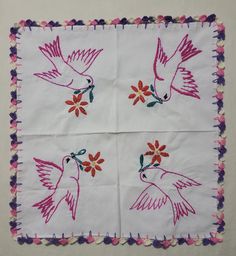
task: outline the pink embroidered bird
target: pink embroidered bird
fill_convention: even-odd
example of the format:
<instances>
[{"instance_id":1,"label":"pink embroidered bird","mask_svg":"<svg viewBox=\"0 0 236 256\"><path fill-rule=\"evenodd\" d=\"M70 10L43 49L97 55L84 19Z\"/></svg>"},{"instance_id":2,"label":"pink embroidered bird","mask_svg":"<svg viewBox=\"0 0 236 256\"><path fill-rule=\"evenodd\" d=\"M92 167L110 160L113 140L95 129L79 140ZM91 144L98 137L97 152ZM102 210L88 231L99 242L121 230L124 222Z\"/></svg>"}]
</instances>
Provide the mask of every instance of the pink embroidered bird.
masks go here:
<instances>
[{"instance_id":1,"label":"pink embroidered bird","mask_svg":"<svg viewBox=\"0 0 236 256\"><path fill-rule=\"evenodd\" d=\"M187 69L184 65L186 61L192 58L202 52L193 46L192 41L188 39L188 34L186 34L181 41L174 52L170 57L167 56L163 49L160 38L158 38L157 47L153 65L154 77L154 88L155 94L159 99L161 103L170 100L173 90L183 95L190 96L195 98L200 99L198 87L190 70Z\"/></svg>"},{"instance_id":2,"label":"pink embroidered bird","mask_svg":"<svg viewBox=\"0 0 236 256\"><path fill-rule=\"evenodd\" d=\"M174 226L181 217L188 216L189 212L195 215L195 211L191 204L186 200L182 194L182 190L195 186L200 186L200 183L179 173L168 171L162 168L158 167L150 167L140 172L140 180L148 185L141 193L130 208L132 210L134 209L142 211L145 210L154 210L159 209L168 202L171 204L173 215L173 220Z\"/></svg>"},{"instance_id":3,"label":"pink embroidered bird","mask_svg":"<svg viewBox=\"0 0 236 256\"><path fill-rule=\"evenodd\" d=\"M75 220L79 197L80 192L79 177L80 171L78 162L80 163L75 154L72 153L71 155L67 155L63 157L61 166L56 165L55 163L35 158L34 159L40 181L44 187L48 189L50 193L47 197L32 206L38 208L41 212L43 218L45 218L45 223L48 223L51 218L56 211L58 207L62 202L66 202L72 215L72 219ZM80 155L84 154L86 150L81 150L78 154L80 153Z\"/></svg>"},{"instance_id":4,"label":"pink embroidered bird","mask_svg":"<svg viewBox=\"0 0 236 256\"><path fill-rule=\"evenodd\" d=\"M59 36L57 36L55 40L52 41L52 43L45 43L43 47L39 45L39 49L46 58L50 61L53 66L51 70L39 73L34 73L34 75L50 83L67 88L74 90L79 90L88 88L88 86L94 86L94 82L92 76L88 74L89 69L95 60L102 51L103 49L96 50L90 48L86 50L85 49L81 50L74 51L66 57L63 54L61 49Z\"/></svg>"}]
</instances>

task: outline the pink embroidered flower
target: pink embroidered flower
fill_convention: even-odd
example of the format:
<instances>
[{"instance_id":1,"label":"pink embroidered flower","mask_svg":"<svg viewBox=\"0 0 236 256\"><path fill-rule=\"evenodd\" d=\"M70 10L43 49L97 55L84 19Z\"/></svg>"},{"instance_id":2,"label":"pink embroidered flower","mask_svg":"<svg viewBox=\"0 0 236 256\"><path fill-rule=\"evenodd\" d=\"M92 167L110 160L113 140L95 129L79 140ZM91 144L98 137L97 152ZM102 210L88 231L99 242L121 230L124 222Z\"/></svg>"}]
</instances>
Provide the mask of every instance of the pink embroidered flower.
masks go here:
<instances>
[{"instance_id":1,"label":"pink embroidered flower","mask_svg":"<svg viewBox=\"0 0 236 256\"><path fill-rule=\"evenodd\" d=\"M165 153L164 151L166 147L166 145L164 145L160 146L158 140L155 140L154 144L150 143L147 143L148 146L150 150L145 153L145 155L149 155L152 156L152 160L151 163L154 164L156 162L161 163L162 157L169 157L169 155L166 151Z\"/></svg>"},{"instance_id":2,"label":"pink embroidered flower","mask_svg":"<svg viewBox=\"0 0 236 256\"><path fill-rule=\"evenodd\" d=\"M21 27L25 27L26 23L26 21L25 20L21 20L19 23L20 28Z\"/></svg>"},{"instance_id":3,"label":"pink embroidered flower","mask_svg":"<svg viewBox=\"0 0 236 256\"><path fill-rule=\"evenodd\" d=\"M139 17L134 20L134 24L138 25L142 24L142 19Z\"/></svg>"},{"instance_id":4,"label":"pink embroidered flower","mask_svg":"<svg viewBox=\"0 0 236 256\"><path fill-rule=\"evenodd\" d=\"M41 21L40 24L41 27L44 28L48 26L48 22L46 21Z\"/></svg>"},{"instance_id":5,"label":"pink embroidered flower","mask_svg":"<svg viewBox=\"0 0 236 256\"><path fill-rule=\"evenodd\" d=\"M186 19L186 16L184 15L180 17L179 16L179 21L182 25L185 21Z\"/></svg>"},{"instance_id":6,"label":"pink embroidered flower","mask_svg":"<svg viewBox=\"0 0 236 256\"><path fill-rule=\"evenodd\" d=\"M143 82L141 81L139 81L138 84L138 86L136 87L132 85L131 87L134 92L135 93L130 94L128 98L130 99L134 99L133 105L136 105L138 101L141 101L143 104L145 101L145 96L149 96L153 94L149 91L149 86L147 85L143 86Z\"/></svg>"},{"instance_id":7,"label":"pink embroidered flower","mask_svg":"<svg viewBox=\"0 0 236 256\"><path fill-rule=\"evenodd\" d=\"M112 20L111 23L113 25L118 25L120 23L120 19L118 18L116 18Z\"/></svg>"},{"instance_id":8,"label":"pink embroidered flower","mask_svg":"<svg viewBox=\"0 0 236 256\"><path fill-rule=\"evenodd\" d=\"M10 34L9 37L10 41L16 41L16 35L14 34Z\"/></svg>"},{"instance_id":9,"label":"pink embroidered flower","mask_svg":"<svg viewBox=\"0 0 236 256\"><path fill-rule=\"evenodd\" d=\"M163 22L164 18L164 16L160 15L157 17L157 23L159 23Z\"/></svg>"},{"instance_id":10,"label":"pink embroidered flower","mask_svg":"<svg viewBox=\"0 0 236 256\"><path fill-rule=\"evenodd\" d=\"M225 30L225 28L224 24L220 24L218 25L217 26L218 30L221 31Z\"/></svg>"},{"instance_id":11,"label":"pink embroidered flower","mask_svg":"<svg viewBox=\"0 0 236 256\"><path fill-rule=\"evenodd\" d=\"M84 101L81 101L82 97L82 94L75 95L74 93L73 98L73 100L69 100L65 101L66 104L71 106L68 111L69 113L73 111L75 111L75 114L78 118L80 113L80 112L85 115L87 115L87 113L85 109L84 110L84 106L88 105L88 102Z\"/></svg>"},{"instance_id":12,"label":"pink embroidered flower","mask_svg":"<svg viewBox=\"0 0 236 256\"><path fill-rule=\"evenodd\" d=\"M207 18L207 16L205 15L201 15L199 18L200 23L201 22L205 22Z\"/></svg>"},{"instance_id":13,"label":"pink embroidered flower","mask_svg":"<svg viewBox=\"0 0 236 256\"><path fill-rule=\"evenodd\" d=\"M104 161L104 159L100 158L100 152L97 152L94 156L91 154L89 154L89 161L85 161L81 164L85 167L85 172L91 172L92 177L94 177L96 173L96 171L102 171L102 168L100 166Z\"/></svg>"}]
</instances>

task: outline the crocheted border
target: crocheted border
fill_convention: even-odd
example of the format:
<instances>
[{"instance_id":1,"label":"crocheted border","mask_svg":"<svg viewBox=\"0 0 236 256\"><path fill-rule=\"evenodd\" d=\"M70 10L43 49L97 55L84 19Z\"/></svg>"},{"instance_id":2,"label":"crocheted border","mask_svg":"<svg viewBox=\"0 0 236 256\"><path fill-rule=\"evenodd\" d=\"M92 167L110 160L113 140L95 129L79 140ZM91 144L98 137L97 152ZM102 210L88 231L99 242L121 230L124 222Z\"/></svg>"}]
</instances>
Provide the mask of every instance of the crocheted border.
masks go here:
<instances>
[{"instance_id":1,"label":"crocheted border","mask_svg":"<svg viewBox=\"0 0 236 256\"><path fill-rule=\"evenodd\" d=\"M139 17L135 19L117 18L107 22L103 19L98 19L92 20L85 24L82 20L73 19L62 23L51 21L48 22L44 21L38 22L30 20L22 20L10 28L10 59L12 67L10 72L11 78L11 95L10 116L11 144L10 148L11 152L10 166L10 170L12 174L10 180L10 191L12 195L12 199L10 203L10 229L12 236L16 238L19 244L38 244L53 245L81 244L85 243L89 244L94 242L98 244L102 243L115 245L122 244L152 246L156 248L161 248L165 249L171 246L186 244L189 245L214 245L223 241L222 235L224 231L225 222L224 221L224 190L223 186L225 173L224 156L226 152L226 138L224 133L226 128L223 106L223 98L224 94L223 89L225 84L224 73L225 66L224 61L224 50L225 28L222 22L217 19L215 14L208 15L203 15L196 17L190 17L182 16L174 18L170 16L161 16L155 17L149 16ZM214 127L219 128L219 137L216 143L215 149L218 153L218 162L215 163L216 167L215 171L218 175L218 187L214 197L217 201L217 212L213 215L217 221L213 224L218 226L216 233L211 233L211 238L192 238L189 236L186 238L177 238L158 240L157 239L141 238L139 234L135 239L131 233L129 238L110 237L108 233L105 237L99 236L94 236L90 230L88 237L83 236L73 237L66 238L62 233L62 237L58 238L54 235L49 238L42 238L23 236L20 232L20 227L21 223L17 221L17 215L20 211L20 205L17 201L17 193L21 184L17 181L17 172L21 171L20 167L22 163L19 159L18 154L22 142L17 137L18 125L21 121L17 117L17 110L21 101L17 94L17 90L20 86L21 80L18 75L17 70L20 58L17 54L17 41L19 34L19 28L25 28L40 27L44 29L56 27L71 27L72 30L74 26L94 26L94 30L98 26L113 25L115 26L120 25L125 26L131 24L139 25L144 24L146 26L151 23L158 24L165 24L167 27L169 23L187 24L188 25L193 22L208 23L210 26L213 22L216 27L215 36L217 42L213 58L216 58L216 72L213 73L214 79L213 81L216 85L216 94L214 95L215 101L213 102L217 107L217 115L215 118L216 123Z\"/></svg>"}]
</instances>

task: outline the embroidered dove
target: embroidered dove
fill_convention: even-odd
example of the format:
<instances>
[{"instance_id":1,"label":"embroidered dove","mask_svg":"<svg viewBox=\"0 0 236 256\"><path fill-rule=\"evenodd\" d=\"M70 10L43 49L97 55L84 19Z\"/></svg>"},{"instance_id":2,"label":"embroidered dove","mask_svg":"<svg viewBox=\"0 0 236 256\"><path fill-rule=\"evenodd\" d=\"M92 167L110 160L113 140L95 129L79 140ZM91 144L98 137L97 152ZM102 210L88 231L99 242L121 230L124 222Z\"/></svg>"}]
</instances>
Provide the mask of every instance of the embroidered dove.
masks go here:
<instances>
[{"instance_id":1,"label":"embroidered dove","mask_svg":"<svg viewBox=\"0 0 236 256\"><path fill-rule=\"evenodd\" d=\"M88 74L89 69L95 60L103 49L96 50L96 49L80 50L74 51L66 58L64 56L61 49L59 36L57 36L55 40L52 41L52 43L46 43L43 47L39 45L39 49L46 58L50 61L53 66L51 70L44 72L38 73L34 73L34 75L50 83L70 89L74 90L85 89L89 86L95 85L92 76Z\"/></svg>"},{"instance_id":2,"label":"embroidered dove","mask_svg":"<svg viewBox=\"0 0 236 256\"><path fill-rule=\"evenodd\" d=\"M43 218L45 218L45 223L48 223L51 218L56 211L58 207L62 202L66 202L70 211L72 215L72 219L75 220L78 203L80 190L79 179L79 166L75 157L73 157L70 155L65 155L62 160L62 166L59 166L52 162L45 161L35 158L34 159L40 181L44 187L45 187L50 191L50 195L45 198L32 206L38 208L41 212Z\"/></svg>"},{"instance_id":3,"label":"embroidered dove","mask_svg":"<svg viewBox=\"0 0 236 256\"><path fill-rule=\"evenodd\" d=\"M162 102L166 102L171 98L173 91L175 91L181 94L186 96L190 96L195 98L200 99L198 87L190 70L186 69L184 66L185 62L202 52L194 47L191 40L188 39L188 34L186 34L181 41L174 52L170 57L167 56L163 49L160 38L158 38L157 47L153 65L154 77L154 90L156 95L160 100Z\"/></svg>"},{"instance_id":4,"label":"embroidered dove","mask_svg":"<svg viewBox=\"0 0 236 256\"><path fill-rule=\"evenodd\" d=\"M182 190L196 186L200 186L201 184L190 178L178 173L169 171L159 167L150 167L140 172L140 180L148 185L141 193L133 204L130 208L132 210L134 209L142 211L145 210L154 210L159 209L168 202L171 204L173 215L173 220L174 226L181 217L188 216L189 213L195 214L195 211L191 204L186 200L182 194Z\"/></svg>"}]
</instances>

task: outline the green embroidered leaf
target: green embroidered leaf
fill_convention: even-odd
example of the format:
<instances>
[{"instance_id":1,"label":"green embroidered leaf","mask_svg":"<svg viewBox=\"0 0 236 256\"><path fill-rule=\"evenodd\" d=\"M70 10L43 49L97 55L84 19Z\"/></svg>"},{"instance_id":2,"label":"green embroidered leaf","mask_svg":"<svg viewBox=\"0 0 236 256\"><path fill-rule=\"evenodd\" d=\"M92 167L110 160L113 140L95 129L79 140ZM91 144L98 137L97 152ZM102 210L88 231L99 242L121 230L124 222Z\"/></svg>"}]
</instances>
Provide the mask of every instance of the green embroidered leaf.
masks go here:
<instances>
[{"instance_id":1,"label":"green embroidered leaf","mask_svg":"<svg viewBox=\"0 0 236 256\"><path fill-rule=\"evenodd\" d=\"M93 91L91 90L89 94L89 97L90 103L93 102L94 98Z\"/></svg>"},{"instance_id":2,"label":"green embroidered leaf","mask_svg":"<svg viewBox=\"0 0 236 256\"><path fill-rule=\"evenodd\" d=\"M152 166L157 167L161 164L157 164L157 163Z\"/></svg>"},{"instance_id":3,"label":"green embroidered leaf","mask_svg":"<svg viewBox=\"0 0 236 256\"><path fill-rule=\"evenodd\" d=\"M83 166L81 165L79 165L79 167L81 170L82 172L83 170Z\"/></svg>"},{"instance_id":4,"label":"green embroidered leaf","mask_svg":"<svg viewBox=\"0 0 236 256\"><path fill-rule=\"evenodd\" d=\"M86 153L86 149L82 149L76 154L79 155L84 155Z\"/></svg>"},{"instance_id":5,"label":"green embroidered leaf","mask_svg":"<svg viewBox=\"0 0 236 256\"><path fill-rule=\"evenodd\" d=\"M82 91L79 90L77 90L73 92L75 93L73 94L78 94Z\"/></svg>"},{"instance_id":6,"label":"green embroidered leaf","mask_svg":"<svg viewBox=\"0 0 236 256\"><path fill-rule=\"evenodd\" d=\"M154 101L149 103L148 102L147 107L153 107L157 102L158 101Z\"/></svg>"},{"instance_id":7,"label":"green embroidered leaf","mask_svg":"<svg viewBox=\"0 0 236 256\"><path fill-rule=\"evenodd\" d=\"M151 91L154 92L154 88L152 84L150 86Z\"/></svg>"},{"instance_id":8,"label":"green embroidered leaf","mask_svg":"<svg viewBox=\"0 0 236 256\"><path fill-rule=\"evenodd\" d=\"M141 155L140 156L140 164L142 168L143 166L144 158L143 154Z\"/></svg>"}]
</instances>

